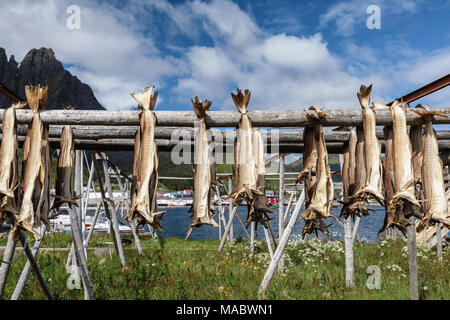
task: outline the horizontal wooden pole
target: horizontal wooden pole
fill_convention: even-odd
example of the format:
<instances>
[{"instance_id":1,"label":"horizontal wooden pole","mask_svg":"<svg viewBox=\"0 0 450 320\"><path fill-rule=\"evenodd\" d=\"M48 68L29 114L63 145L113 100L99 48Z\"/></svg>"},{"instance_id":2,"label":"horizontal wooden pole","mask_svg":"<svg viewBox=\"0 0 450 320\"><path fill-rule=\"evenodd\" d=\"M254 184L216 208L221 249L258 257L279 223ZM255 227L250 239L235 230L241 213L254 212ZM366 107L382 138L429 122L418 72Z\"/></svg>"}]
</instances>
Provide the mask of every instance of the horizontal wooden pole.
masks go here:
<instances>
[{"instance_id":1,"label":"horizontal wooden pole","mask_svg":"<svg viewBox=\"0 0 450 320\"><path fill-rule=\"evenodd\" d=\"M100 125L105 126L120 125L138 125L139 121L139 111L134 110L122 111L106 110L102 111L94 110L45 110L41 112L41 118L44 123L56 125L63 125L67 124L76 125ZM255 127L301 127L313 125L314 121L309 118L304 110L300 108L298 110L282 111L248 111L248 115ZM155 111L157 126L194 127L194 123L198 121L193 111ZM362 126L362 113L361 109L351 110L324 110L330 115L321 121L324 126L339 126L343 125L356 126ZM206 113L206 124L211 127L237 127L240 119L240 113L236 111L211 111ZM377 125L388 125L392 123L392 118L389 110L377 110L376 114L377 120ZM17 119L18 123L30 123L32 118L32 114L31 110L17 110ZM410 110L407 110L406 118L408 124L419 124L422 120L417 114ZM435 117L434 124L450 124L450 118ZM450 107L436 108L434 110L450 115ZM2 120L3 110L0 110L0 118Z\"/></svg>"},{"instance_id":2,"label":"horizontal wooden pole","mask_svg":"<svg viewBox=\"0 0 450 320\"><path fill-rule=\"evenodd\" d=\"M99 140L102 139L133 139L138 129L138 126L91 126L87 125L83 126L78 125L72 126L73 130L74 138L79 139ZM299 129L276 129L269 130L261 130L262 137L265 141L274 142L276 138L281 143L303 143L303 128ZM195 134L195 129L186 127L179 128L173 127L155 127L155 139L172 139L181 140L181 138L194 142ZM228 143L233 143L237 132L233 129L211 129L211 134L214 141L222 141ZM343 131L333 131L330 129L323 130L325 141L330 142L346 142L349 138L349 132ZM59 125L51 125L49 129L49 138L59 138L62 132L63 126ZM438 140L450 140L450 130L438 130L437 133ZM25 136L27 131L27 125L18 125L17 132L19 136ZM383 129L377 129L376 134L379 140L384 139ZM2 127L0 124L0 132L2 132Z\"/></svg>"}]
</instances>

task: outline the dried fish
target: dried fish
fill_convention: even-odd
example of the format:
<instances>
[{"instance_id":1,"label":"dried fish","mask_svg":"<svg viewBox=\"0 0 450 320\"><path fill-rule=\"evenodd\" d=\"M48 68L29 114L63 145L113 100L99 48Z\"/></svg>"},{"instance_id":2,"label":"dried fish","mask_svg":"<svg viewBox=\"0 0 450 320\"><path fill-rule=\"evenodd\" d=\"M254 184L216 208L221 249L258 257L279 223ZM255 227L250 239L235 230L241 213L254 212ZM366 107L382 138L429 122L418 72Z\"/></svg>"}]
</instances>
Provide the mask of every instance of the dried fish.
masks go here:
<instances>
[{"instance_id":1,"label":"dried fish","mask_svg":"<svg viewBox=\"0 0 450 320\"><path fill-rule=\"evenodd\" d=\"M316 131L319 130L317 126L313 127L305 127L303 132L304 150L302 158L303 158L303 164L302 169L297 178L296 183L304 181L305 195L305 207L309 207L314 190L314 186L316 182L317 151L316 141L314 139Z\"/></svg>"},{"instance_id":2,"label":"dried fish","mask_svg":"<svg viewBox=\"0 0 450 320\"><path fill-rule=\"evenodd\" d=\"M310 110L314 110L316 114L309 115L318 121L318 125L314 135L314 139L317 150L316 181L314 187L314 191L310 202L305 213L301 215L305 221L305 225L303 231L303 238L307 233L311 233L312 231L319 230L330 236L330 234L327 229L322 220L322 218L333 217L331 213L332 204L334 197L334 189L328 162L328 156L322 128L319 120L328 115L316 107L310 107Z\"/></svg>"},{"instance_id":3,"label":"dried fish","mask_svg":"<svg viewBox=\"0 0 450 320\"><path fill-rule=\"evenodd\" d=\"M0 226L3 225L8 213L19 214L19 209L18 188L19 183L18 168L18 140L17 135L16 112L15 110L25 107L26 102L13 104L4 111L2 124L3 124L1 148L0 151Z\"/></svg>"},{"instance_id":4,"label":"dried fish","mask_svg":"<svg viewBox=\"0 0 450 320\"><path fill-rule=\"evenodd\" d=\"M236 205L245 199L248 204L253 200L254 195L265 195L257 189L257 180L256 165L254 153L252 132L252 124L247 114L247 107L252 93L246 88L244 95L239 88L236 95L231 93L234 102L241 115L237 136L235 159L236 159L235 166L236 173L235 178L238 181L234 184L234 188L230 197L234 199L234 204Z\"/></svg>"},{"instance_id":5,"label":"dried fish","mask_svg":"<svg viewBox=\"0 0 450 320\"><path fill-rule=\"evenodd\" d=\"M355 197L361 199L367 200L373 198L382 204L384 199L382 193L382 166L380 158L381 154L381 147L376 135L376 119L375 112L369 106L371 90L372 86L366 87L362 84L360 91L357 95L363 110L364 149L364 158L366 174L365 184L356 191Z\"/></svg>"},{"instance_id":6,"label":"dried fish","mask_svg":"<svg viewBox=\"0 0 450 320\"><path fill-rule=\"evenodd\" d=\"M136 228L143 224L147 223L159 232L162 232L160 221L162 212L157 211L156 195L158 178L158 162L157 149L154 137L154 133L156 117L153 111L155 106L158 93L151 94L154 87L146 87L143 93L135 93L131 94L138 103L142 110L139 116L140 121L139 136L139 150L135 150L135 157L138 157L138 163L133 169L138 169L138 173L132 172L136 179L136 188L135 195L132 199L130 209L125 219L132 223L135 217L137 221Z\"/></svg>"},{"instance_id":7,"label":"dried fish","mask_svg":"<svg viewBox=\"0 0 450 320\"><path fill-rule=\"evenodd\" d=\"M404 220L403 211L399 207L391 206L391 202L395 193L394 188L394 175L393 152L393 130L392 126L385 126L383 130L384 134L385 154L383 165L383 179L385 192L384 203L385 208L386 212L384 222L382 228L378 231L378 235L379 234L391 226L395 226L405 234L406 234L405 224Z\"/></svg>"},{"instance_id":8,"label":"dried fish","mask_svg":"<svg viewBox=\"0 0 450 320\"><path fill-rule=\"evenodd\" d=\"M341 216L347 217L355 215L359 216L368 214L367 208L364 200L359 199L354 196L358 186L362 186L364 179L360 178L365 176L365 167L362 155L356 153L358 142L358 135L356 131L349 127L342 127L334 130L339 131L349 131L349 141L344 150L344 161L342 169L343 189L343 204L341 212ZM363 149L364 141L361 128L360 127L359 132L360 141L359 142L359 147ZM357 158L360 163L359 167L357 164Z\"/></svg>"},{"instance_id":9,"label":"dried fish","mask_svg":"<svg viewBox=\"0 0 450 320\"><path fill-rule=\"evenodd\" d=\"M212 143L208 138L205 117L206 111L208 111L211 105L210 101L206 100L202 102L196 96L195 100L191 100L196 115L200 123L200 127L195 137L194 171L194 198L192 208L193 213L192 215L193 219L190 225L188 232L189 233L191 229L198 227L204 224L218 227L218 225L211 216L214 212L214 207L211 202L212 190L212 182L215 181L215 174L211 157Z\"/></svg>"},{"instance_id":10,"label":"dried fish","mask_svg":"<svg viewBox=\"0 0 450 320\"><path fill-rule=\"evenodd\" d=\"M423 209L424 215L417 227L417 231L419 232L437 222L443 223L446 227L450 227L450 217L448 214L448 205L446 197L443 176L443 165L439 156L438 143L436 133L432 125L432 120L435 115L446 117L446 115L433 111L426 105L419 105L413 110L422 117L425 123L425 130L422 139L423 162L422 163L422 180L424 197L423 202Z\"/></svg>"},{"instance_id":11,"label":"dried fish","mask_svg":"<svg viewBox=\"0 0 450 320\"><path fill-rule=\"evenodd\" d=\"M60 141L60 151L58 159L56 183L55 188L55 200L53 204L52 209L59 211L60 207L66 202L70 208L74 205L78 207L77 199L81 196L75 197L73 188L74 186L75 164L75 157L73 133L72 129L70 125L65 125L63 128ZM65 110L71 110L74 108L68 105Z\"/></svg>"},{"instance_id":12,"label":"dried fish","mask_svg":"<svg viewBox=\"0 0 450 320\"><path fill-rule=\"evenodd\" d=\"M262 136L258 128L253 128L253 145L254 149L255 159L257 178L257 188L263 195L256 194L253 199L249 209L249 214L247 220L247 227L253 221L261 223L266 229L268 227L267 220L267 213L271 213L273 212L267 205L266 197L265 192L266 188L265 184L265 173L264 150L264 144Z\"/></svg>"},{"instance_id":13,"label":"dried fish","mask_svg":"<svg viewBox=\"0 0 450 320\"><path fill-rule=\"evenodd\" d=\"M411 205L418 207L420 206L415 196L414 183L414 176L412 164L412 146L407 132L405 108L407 108L407 105L400 106L397 100L390 106L393 122L393 154L394 188L395 192L390 205L399 207L404 204Z\"/></svg>"},{"instance_id":14,"label":"dried fish","mask_svg":"<svg viewBox=\"0 0 450 320\"><path fill-rule=\"evenodd\" d=\"M48 95L48 88L37 86L26 86L25 91L28 104L33 112L33 117L31 126L28 130L25 145L28 150L24 150L25 168L23 179L23 196L18 220L13 229L14 240L18 240L21 230L32 232L36 240L41 239L41 221L49 229L49 224L48 215L50 207L50 168L51 164L50 153L50 147L48 141L48 125L42 123L39 113L45 106Z\"/></svg>"}]
</instances>

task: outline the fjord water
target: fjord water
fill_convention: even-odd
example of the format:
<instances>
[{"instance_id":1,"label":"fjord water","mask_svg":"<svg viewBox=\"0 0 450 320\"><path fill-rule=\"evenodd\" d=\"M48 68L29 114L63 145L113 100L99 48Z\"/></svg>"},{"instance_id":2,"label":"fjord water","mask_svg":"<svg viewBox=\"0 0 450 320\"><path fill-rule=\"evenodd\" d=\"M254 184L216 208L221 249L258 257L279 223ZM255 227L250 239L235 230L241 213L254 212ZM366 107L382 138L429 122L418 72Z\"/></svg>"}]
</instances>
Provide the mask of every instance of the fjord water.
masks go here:
<instances>
[{"instance_id":1,"label":"fjord water","mask_svg":"<svg viewBox=\"0 0 450 320\"><path fill-rule=\"evenodd\" d=\"M163 230L162 237L171 237L184 238L189 225L191 222L190 213L187 212L190 207L159 207L167 212L163 215L162 226ZM361 218L358 229L358 234L362 241L373 242L377 242L377 232L382 227L385 215L385 211L384 207L378 206L371 206L370 214ZM190 239L198 239L205 240L218 239L218 229L207 225L194 229L190 236ZM324 220L325 224L335 240L343 240L343 227L333 218L328 218ZM240 237L247 238L243 228L236 216L233 223L234 229L234 238ZM271 208L275 212L270 214L273 231L277 236L278 228L278 208ZM300 215L294 227L293 235L300 238L304 223ZM239 206L238 212L245 224L247 214L247 206ZM264 238L264 233L262 226L258 225L256 236L257 240ZM332 213L337 217L340 215L341 207L332 209ZM323 233L318 232L319 237L328 239ZM228 219L228 208L226 207L225 217ZM218 214L214 218L218 223ZM300 213L305 212L303 207ZM316 235L308 235L311 238ZM247 231L250 232L250 227ZM222 233L224 228L222 227Z\"/></svg>"}]
</instances>

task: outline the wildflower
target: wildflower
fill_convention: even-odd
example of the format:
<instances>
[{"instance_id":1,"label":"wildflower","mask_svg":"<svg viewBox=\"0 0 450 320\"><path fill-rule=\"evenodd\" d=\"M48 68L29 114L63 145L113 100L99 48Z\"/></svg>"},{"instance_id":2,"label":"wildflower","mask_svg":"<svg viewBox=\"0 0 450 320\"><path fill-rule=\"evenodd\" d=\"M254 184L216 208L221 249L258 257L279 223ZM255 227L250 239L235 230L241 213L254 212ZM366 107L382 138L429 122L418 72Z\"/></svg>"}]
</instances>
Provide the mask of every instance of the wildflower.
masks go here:
<instances>
[{"instance_id":1,"label":"wildflower","mask_svg":"<svg viewBox=\"0 0 450 320\"><path fill-rule=\"evenodd\" d=\"M423 288L424 291L427 291L428 289L427 285L426 287L425 285Z\"/></svg>"}]
</instances>

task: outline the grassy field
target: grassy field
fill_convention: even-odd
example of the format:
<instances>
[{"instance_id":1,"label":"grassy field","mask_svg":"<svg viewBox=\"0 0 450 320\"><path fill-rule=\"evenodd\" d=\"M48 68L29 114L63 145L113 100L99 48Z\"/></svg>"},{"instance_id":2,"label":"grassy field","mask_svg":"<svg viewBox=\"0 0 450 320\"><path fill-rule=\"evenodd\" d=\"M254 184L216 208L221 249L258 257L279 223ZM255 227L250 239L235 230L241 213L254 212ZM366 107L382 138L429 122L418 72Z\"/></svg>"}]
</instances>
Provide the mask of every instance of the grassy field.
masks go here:
<instances>
[{"instance_id":1,"label":"grassy field","mask_svg":"<svg viewBox=\"0 0 450 320\"><path fill-rule=\"evenodd\" d=\"M264 243L257 242L257 252L251 256L245 246L245 240L227 245L222 253L217 252L218 241L188 240L171 238L162 240L147 238L143 238L144 256L139 256L134 245L125 246L127 268L122 269L117 254L94 255L95 247L113 247L109 238L94 237L88 255L88 261L97 299L258 299L257 292L269 261L269 255ZM402 240L392 241L384 241L377 245L364 243L355 244L355 273L356 287L350 290L345 287L344 243L338 242L303 241L295 239L288 244L285 269L283 273L276 274L265 297L267 299L409 299L409 282L406 244ZM450 264L450 250L444 250L444 262L437 263L435 251L426 251L419 249L418 254L419 285L420 299L450 299L450 275L448 271ZM56 299L84 299L83 290L67 289L66 282L69 276L64 267L68 251L50 251L39 252L38 261L44 276L48 281L50 289ZM12 266L3 299L9 299L26 260L25 256ZM21 299L46 299L36 280L35 275L31 273ZM366 271L369 265L377 265L381 271L381 289L370 290L366 286L367 276ZM70 247L70 235L47 235L43 247ZM5 239L1 239L1 244L5 245Z\"/></svg>"}]
</instances>

